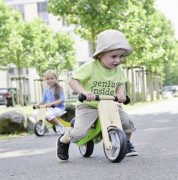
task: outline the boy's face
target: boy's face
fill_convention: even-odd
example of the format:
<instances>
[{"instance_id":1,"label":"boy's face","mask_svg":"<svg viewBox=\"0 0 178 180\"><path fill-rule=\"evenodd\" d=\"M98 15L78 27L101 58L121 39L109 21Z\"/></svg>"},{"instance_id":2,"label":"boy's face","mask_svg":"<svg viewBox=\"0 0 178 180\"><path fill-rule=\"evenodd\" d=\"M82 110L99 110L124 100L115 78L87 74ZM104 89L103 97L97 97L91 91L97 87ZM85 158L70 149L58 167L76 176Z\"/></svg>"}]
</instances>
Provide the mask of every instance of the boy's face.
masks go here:
<instances>
[{"instance_id":1,"label":"boy's face","mask_svg":"<svg viewBox=\"0 0 178 180\"><path fill-rule=\"evenodd\" d=\"M122 63L123 61L124 54L126 53L126 50L122 49L117 49L119 50L116 50L105 52L101 55L100 60L101 65L106 69L112 70L113 69L114 69Z\"/></svg>"}]
</instances>

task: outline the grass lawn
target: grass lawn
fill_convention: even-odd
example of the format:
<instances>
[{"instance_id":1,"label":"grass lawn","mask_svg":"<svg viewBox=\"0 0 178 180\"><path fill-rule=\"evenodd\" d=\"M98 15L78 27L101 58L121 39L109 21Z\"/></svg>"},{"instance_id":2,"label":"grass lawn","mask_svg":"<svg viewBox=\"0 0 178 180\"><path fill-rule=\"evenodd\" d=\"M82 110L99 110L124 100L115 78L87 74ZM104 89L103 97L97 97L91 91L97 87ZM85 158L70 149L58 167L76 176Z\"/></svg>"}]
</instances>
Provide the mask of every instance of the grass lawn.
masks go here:
<instances>
[{"instance_id":1,"label":"grass lawn","mask_svg":"<svg viewBox=\"0 0 178 180\"><path fill-rule=\"evenodd\" d=\"M8 107L4 106L3 108L0 108L0 114L1 114L8 111L19 110L26 114L28 116L33 116L33 110L34 112L33 105L30 105L21 107L20 105L16 105L15 107ZM70 102L65 102L67 103L65 104L70 103L72 104L76 102L74 101L68 101Z\"/></svg>"},{"instance_id":2,"label":"grass lawn","mask_svg":"<svg viewBox=\"0 0 178 180\"><path fill-rule=\"evenodd\" d=\"M0 114L10 111L17 110L19 110L26 114L28 116L32 116L33 112L34 111L33 106L28 106L20 107L22 106L18 106L14 107L6 107L0 108Z\"/></svg>"},{"instance_id":3,"label":"grass lawn","mask_svg":"<svg viewBox=\"0 0 178 180\"><path fill-rule=\"evenodd\" d=\"M157 103L164 101L170 100L168 99L162 99L158 100L144 102L138 102L133 105L128 104L130 105L126 105L122 104L123 109L126 110L130 110L141 107L152 104Z\"/></svg>"},{"instance_id":4,"label":"grass lawn","mask_svg":"<svg viewBox=\"0 0 178 180\"><path fill-rule=\"evenodd\" d=\"M29 105L29 106L20 107L22 106L11 107L5 107L5 106L2 108L0 108L0 114L1 114L8 111L19 110L26 114L28 116L32 116L33 114L34 108L33 110L33 105ZM160 100L153 101L141 102L136 103L133 105L125 105L121 104L124 110L130 110L134 108L138 108L143 106L151 104L156 103L163 101L170 100L168 99L162 99ZM74 102L66 102L69 103L76 103Z\"/></svg>"}]
</instances>

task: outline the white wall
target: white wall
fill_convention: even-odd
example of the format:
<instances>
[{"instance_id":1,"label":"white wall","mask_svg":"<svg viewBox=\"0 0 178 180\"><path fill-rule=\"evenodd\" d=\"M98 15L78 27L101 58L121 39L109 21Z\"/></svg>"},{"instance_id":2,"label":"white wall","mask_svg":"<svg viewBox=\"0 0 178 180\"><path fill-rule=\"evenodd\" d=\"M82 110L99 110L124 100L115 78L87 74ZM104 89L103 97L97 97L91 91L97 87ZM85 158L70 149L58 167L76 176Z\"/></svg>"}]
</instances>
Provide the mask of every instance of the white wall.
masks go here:
<instances>
[{"instance_id":1,"label":"white wall","mask_svg":"<svg viewBox=\"0 0 178 180\"><path fill-rule=\"evenodd\" d=\"M37 7L36 3L29 3L31 4L27 4L24 6L25 16L25 20L28 21L32 21L33 19L38 17L37 8Z\"/></svg>"},{"instance_id":2,"label":"white wall","mask_svg":"<svg viewBox=\"0 0 178 180\"><path fill-rule=\"evenodd\" d=\"M29 68L29 85L30 91L29 89L30 95L30 97L31 103L35 103L40 101L42 97L42 94L40 85L40 81L38 81L36 80L40 78L39 77L35 69L33 68Z\"/></svg>"},{"instance_id":3,"label":"white wall","mask_svg":"<svg viewBox=\"0 0 178 180\"><path fill-rule=\"evenodd\" d=\"M14 5L22 4L35 3L40 2L44 2L48 0L4 0L7 5L12 5L16 4Z\"/></svg>"},{"instance_id":4,"label":"white wall","mask_svg":"<svg viewBox=\"0 0 178 180\"><path fill-rule=\"evenodd\" d=\"M0 88L6 88L7 86L7 71L4 71L0 70Z\"/></svg>"}]
</instances>

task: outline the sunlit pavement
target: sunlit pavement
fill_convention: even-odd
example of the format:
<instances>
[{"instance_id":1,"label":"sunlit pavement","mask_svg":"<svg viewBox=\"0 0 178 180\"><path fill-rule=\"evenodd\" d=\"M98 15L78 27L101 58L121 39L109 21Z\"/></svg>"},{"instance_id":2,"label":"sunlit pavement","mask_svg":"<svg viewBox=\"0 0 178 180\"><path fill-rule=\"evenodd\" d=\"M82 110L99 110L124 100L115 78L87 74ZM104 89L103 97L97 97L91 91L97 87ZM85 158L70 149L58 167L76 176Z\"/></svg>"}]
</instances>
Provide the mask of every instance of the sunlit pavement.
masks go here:
<instances>
[{"instance_id":1,"label":"sunlit pavement","mask_svg":"<svg viewBox=\"0 0 178 180\"><path fill-rule=\"evenodd\" d=\"M0 105L0 108L6 108L6 106L4 105Z\"/></svg>"}]
</instances>

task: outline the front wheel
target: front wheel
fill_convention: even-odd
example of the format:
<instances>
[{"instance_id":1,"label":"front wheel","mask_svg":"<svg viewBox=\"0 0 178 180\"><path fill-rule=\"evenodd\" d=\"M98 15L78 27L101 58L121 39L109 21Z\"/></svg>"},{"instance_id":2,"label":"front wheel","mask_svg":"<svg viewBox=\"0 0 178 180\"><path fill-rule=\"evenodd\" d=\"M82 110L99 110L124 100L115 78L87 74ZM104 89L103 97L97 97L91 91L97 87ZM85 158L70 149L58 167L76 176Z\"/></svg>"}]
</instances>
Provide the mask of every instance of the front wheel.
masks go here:
<instances>
[{"instance_id":1,"label":"front wheel","mask_svg":"<svg viewBox=\"0 0 178 180\"><path fill-rule=\"evenodd\" d=\"M126 154L127 144L126 136L124 132L119 129L116 129L112 128L108 131L109 139L112 145L112 149L108 150L105 147L103 143L103 147L105 155L109 161L114 162L120 162L124 158Z\"/></svg>"},{"instance_id":2,"label":"front wheel","mask_svg":"<svg viewBox=\"0 0 178 180\"><path fill-rule=\"evenodd\" d=\"M46 133L47 129L46 124L44 130L42 130L42 120L40 120L36 122L34 126L34 133L38 136L42 136Z\"/></svg>"},{"instance_id":3,"label":"front wheel","mask_svg":"<svg viewBox=\"0 0 178 180\"><path fill-rule=\"evenodd\" d=\"M83 145L79 146L79 150L82 156L87 157L88 157L93 153L94 147L94 143L92 140Z\"/></svg>"}]
</instances>

